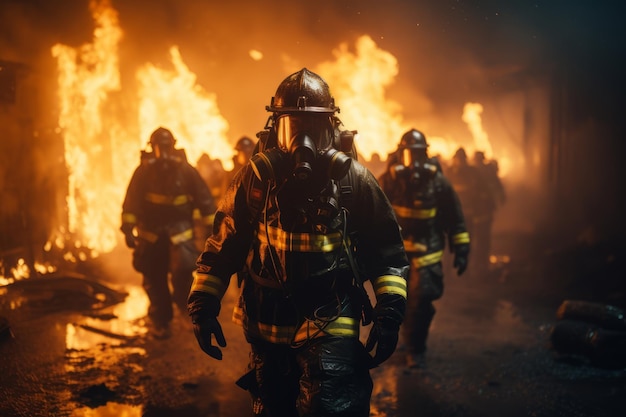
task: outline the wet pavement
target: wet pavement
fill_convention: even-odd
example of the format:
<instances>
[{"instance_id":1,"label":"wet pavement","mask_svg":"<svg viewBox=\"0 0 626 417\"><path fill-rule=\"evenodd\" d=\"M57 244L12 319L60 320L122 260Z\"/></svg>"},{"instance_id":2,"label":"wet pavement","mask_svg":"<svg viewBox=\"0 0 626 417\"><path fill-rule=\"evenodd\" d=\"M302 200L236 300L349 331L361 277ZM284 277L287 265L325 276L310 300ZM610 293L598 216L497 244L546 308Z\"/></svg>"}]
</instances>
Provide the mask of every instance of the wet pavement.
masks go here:
<instances>
[{"instance_id":1,"label":"wet pavement","mask_svg":"<svg viewBox=\"0 0 626 417\"><path fill-rule=\"evenodd\" d=\"M248 395L234 384L247 364L248 348L239 329L230 320L230 311L238 292L234 286L228 290L220 317L228 344L221 362L205 356L197 346L188 318L177 313L170 339L153 339L143 318L148 304L140 286L140 277L130 269L130 257L124 251L102 261L122 264L117 272L95 282L93 274L61 273L35 279L41 281L0 288L0 316L8 319L12 333L0 340L0 416L57 416L130 417L141 416L230 417L251 416ZM547 416L598 417L621 415L626 404L626 369L594 367L582 357L563 357L551 349L550 336L559 306L564 299L591 297L623 302L623 280L615 290L608 281L599 289L584 275L591 269L607 274L619 272L599 269L610 258L587 249L579 253L553 254L522 252L510 258L498 258L489 277L447 276L444 297L436 304L437 312L432 326L425 369L407 369L402 344L389 361L372 371L375 383L371 415L379 417L436 417ZM499 250L510 253L506 244L500 244Z\"/></svg>"}]
</instances>

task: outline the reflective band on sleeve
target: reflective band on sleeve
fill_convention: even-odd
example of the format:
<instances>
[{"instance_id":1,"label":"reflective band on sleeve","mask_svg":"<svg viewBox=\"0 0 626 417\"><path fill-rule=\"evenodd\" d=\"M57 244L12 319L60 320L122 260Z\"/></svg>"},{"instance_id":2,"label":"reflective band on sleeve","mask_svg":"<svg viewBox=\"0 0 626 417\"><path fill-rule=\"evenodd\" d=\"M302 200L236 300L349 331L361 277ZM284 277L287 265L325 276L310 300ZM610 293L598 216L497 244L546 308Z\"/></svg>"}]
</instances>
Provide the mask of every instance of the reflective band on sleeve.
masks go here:
<instances>
[{"instance_id":1,"label":"reflective band on sleeve","mask_svg":"<svg viewBox=\"0 0 626 417\"><path fill-rule=\"evenodd\" d=\"M412 258L411 262L414 267L418 268L430 265L437 263L441 261L443 256L443 251L438 251L424 256Z\"/></svg>"},{"instance_id":2,"label":"reflective band on sleeve","mask_svg":"<svg viewBox=\"0 0 626 417\"><path fill-rule=\"evenodd\" d=\"M178 244L192 239L193 237L193 229L190 228L180 233L171 236L170 239L173 244Z\"/></svg>"},{"instance_id":3,"label":"reflective band on sleeve","mask_svg":"<svg viewBox=\"0 0 626 417\"><path fill-rule=\"evenodd\" d=\"M171 196L167 195L152 193L146 193L145 198L148 201L155 204L166 205L175 205L173 206L183 205L189 202L189 197L186 195Z\"/></svg>"},{"instance_id":4,"label":"reflective band on sleeve","mask_svg":"<svg viewBox=\"0 0 626 417\"><path fill-rule=\"evenodd\" d=\"M341 234L339 232L327 234L290 233L278 228L272 227L267 227L270 241L269 244L277 249L293 252L331 252L339 248L342 244ZM259 227L259 232L257 236L260 242L267 245L266 226L260 222Z\"/></svg>"},{"instance_id":5,"label":"reflective band on sleeve","mask_svg":"<svg viewBox=\"0 0 626 417\"><path fill-rule=\"evenodd\" d=\"M133 224L133 225L137 223L137 218L135 214L131 213L122 213L122 223L126 223Z\"/></svg>"},{"instance_id":6,"label":"reflective band on sleeve","mask_svg":"<svg viewBox=\"0 0 626 417\"><path fill-rule=\"evenodd\" d=\"M211 225L214 223L215 215L216 214L211 214L203 217L203 221L204 225Z\"/></svg>"},{"instance_id":7,"label":"reflective band on sleeve","mask_svg":"<svg viewBox=\"0 0 626 417\"><path fill-rule=\"evenodd\" d=\"M397 216L403 218L422 219L422 220L426 219L430 219L435 217L437 212L437 208L425 209L416 209L394 205L393 204L393 208Z\"/></svg>"},{"instance_id":8,"label":"reflective band on sleeve","mask_svg":"<svg viewBox=\"0 0 626 417\"><path fill-rule=\"evenodd\" d=\"M405 299L407 296L407 291L406 280L399 276L389 275L385 275L379 277L374 280L373 285L374 291L376 295L385 294L397 294L403 296Z\"/></svg>"},{"instance_id":9,"label":"reflective band on sleeve","mask_svg":"<svg viewBox=\"0 0 626 417\"><path fill-rule=\"evenodd\" d=\"M192 293L194 291L207 293L217 297L221 300L225 293L226 289L220 278L209 274L194 272L194 280L191 289Z\"/></svg>"},{"instance_id":10,"label":"reflective band on sleeve","mask_svg":"<svg viewBox=\"0 0 626 417\"><path fill-rule=\"evenodd\" d=\"M470 242L470 237L468 232L463 232L453 236L452 240L454 244L466 244Z\"/></svg>"},{"instance_id":11,"label":"reflective band on sleeve","mask_svg":"<svg viewBox=\"0 0 626 417\"><path fill-rule=\"evenodd\" d=\"M404 240L403 243L404 243L405 251L410 252L426 252L428 248L427 247L426 245L421 243L415 242L408 240Z\"/></svg>"},{"instance_id":12,"label":"reflective band on sleeve","mask_svg":"<svg viewBox=\"0 0 626 417\"><path fill-rule=\"evenodd\" d=\"M158 235L154 233L144 230L139 229L138 232L138 237L151 243L155 243L158 239Z\"/></svg>"}]
</instances>

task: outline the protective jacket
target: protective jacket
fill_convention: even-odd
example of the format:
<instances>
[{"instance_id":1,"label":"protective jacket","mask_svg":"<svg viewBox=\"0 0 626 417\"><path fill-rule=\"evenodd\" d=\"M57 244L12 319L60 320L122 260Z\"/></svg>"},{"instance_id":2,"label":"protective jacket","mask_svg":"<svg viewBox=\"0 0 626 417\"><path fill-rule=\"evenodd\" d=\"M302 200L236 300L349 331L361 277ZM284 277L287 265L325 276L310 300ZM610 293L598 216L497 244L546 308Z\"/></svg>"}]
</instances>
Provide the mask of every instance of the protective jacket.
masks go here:
<instances>
[{"instance_id":1,"label":"protective jacket","mask_svg":"<svg viewBox=\"0 0 626 417\"><path fill-rule=\"evenodd\" d=\"M327 180L319 182L312 193L309 187L302 187L295 178L261 181L256 177L249 163L238 172L222 200L216 213L213 234L207 241L205 249L198 262L198 270L189 298L189 313L216 316L219 312L219 304L234 273L244 270L242 295L233 315L234 320L243 325L248 342L295 345L320 336L327 335L359 338L359 326L366 295L361 286L363 280L371 280L377 299L379 313L398 324L402 321L406 300L406 279L409 267L398 226L391 205L370 172L356 161L352 161L349 173L341 181Z\"/></svg>"},{"instance_id":2,"label":"protective jacket","mask_svg":"<svg viewBox=\"0 0 626 417\"><path fill-rule=\"evenodd\" d=\"M122 208L122 232L127 233L136 227L139 240L154 243L162 235L166 236L175 244L193 239L193 212L197 208L204 223L208 226L212 225L215 209L214 200L198 171L188 163L184 151L180 149L173 158L163 159L156 158L153 153L142 152L141 163L133 173Z\"/></svg>"},{"instance_id":3,"label":"protective jacket","mask_svg":"<svg viewBox=\"0 0 626 417\"><path fill-rule=\"evenodd\" d=\"M438 162L432 157L430 163L422 164L420 175L415 177L393 178L390 171L385 172L379 179L382 188L391 202L401 228L407 253L412 260L413 266L418 268L434 264L441 261L446 244L446 237L451 251L469 250L469 235L466 229L461 203L454 189L438 167Z\"/></svg>"}]
</instances>

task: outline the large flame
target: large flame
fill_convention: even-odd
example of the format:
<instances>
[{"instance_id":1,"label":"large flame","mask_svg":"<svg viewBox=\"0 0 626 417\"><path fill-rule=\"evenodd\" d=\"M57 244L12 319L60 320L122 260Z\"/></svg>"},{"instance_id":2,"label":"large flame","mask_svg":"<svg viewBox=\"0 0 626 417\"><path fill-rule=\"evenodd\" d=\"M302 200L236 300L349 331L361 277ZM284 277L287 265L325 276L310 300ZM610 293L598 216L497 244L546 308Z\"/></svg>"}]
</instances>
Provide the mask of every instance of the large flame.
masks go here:
<instances>
[{"instance_id":1,"label":"large flame","mask_svg":"<svg viewBox=\"0 0 626 417\"><path fill-rule=\"evenodd\" d=\"M170 49L173 70L160 69L149 63L141 67L136 74L139 86L137 94L121 93L118 48L123 32L119 25L116 11L112 8L109 0L91 0L90 7L95 24L93 42L76 48L60 44L52 46L52 54L57 59L60 114L58 123L64 140L66 165L68 169L68 233L76 239L72 246L88 249L89 257L110 251L118 244L121 207L127 184L134 169L139 163L140 151L147 141L151 132L159 126L168 127L177 139L177 146L185 149L190 162L194 164L203 152L220 160L226 169L231 168L233 150L226 136L229 124L220 114L215 97L196 84L196 77L185 64L176 46ZM65 245L65 237L54 236L51 240L59 247ZM64 226L59 224L58 235L65 235Z\"/></svg>"},{"instance_id":2,"label":"large flame","mask_svg":"<svg viewBox=\"0 0 626 417\"><path fill-rule=\"evenodd\" d=\"M397 59L390 53L379 48L370 36L362 36L357 39L354 54L349 49L347 43L342 43L333 52L335 61L321 63L316 70L329 84L341 110L340 117L349 129L357 128L359 133L357 147L359 154L369 161L375 152L383 159L393 150L406 127L401 115L401 105L385 97L385 88L392 84L398 72Z\"/></svg>"}]
</instances>

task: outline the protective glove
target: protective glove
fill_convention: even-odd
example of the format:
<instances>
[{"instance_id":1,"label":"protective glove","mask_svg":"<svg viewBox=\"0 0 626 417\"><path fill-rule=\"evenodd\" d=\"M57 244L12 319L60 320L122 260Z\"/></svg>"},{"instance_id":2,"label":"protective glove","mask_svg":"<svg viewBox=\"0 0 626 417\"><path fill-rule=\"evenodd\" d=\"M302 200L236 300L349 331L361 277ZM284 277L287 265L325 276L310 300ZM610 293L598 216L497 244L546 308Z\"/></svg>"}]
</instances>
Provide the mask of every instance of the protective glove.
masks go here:
<instances>
[{"instance_id":1,"label":"protective glove","mask_svg":"<svg viewBox=\"0 0 626 417\"><path fill-rule=\"evenodd\" d=\"M467 245L463 245L456 248L455 249L453 264L453 266L457 271L458 276L462 275L465 270L467 269L468 263L469 248Z\"/></svg>"},{"instance_id":2,"label":"protective glove","mask_svg":"<svg viewBox=\"0 0 626 417\"><path fill-rule=\"evenodd\" d=\"M208 355L218 360L222 360L222 352L217 346L212 344L212 338L213 334L217 343L220 347L226 347L226 341L221 326L216 317L203 317L199 314L192 314L192 322L195 336L202 350Z\"/></svg>"},{"instance_id":3,"label":"protective glove","mask_svg":"<svg viewBox=\"0 0 626 417\"><path fill-rule=\"evenodd\" d=\"M125 242L128 248L134 249L136 246L136 240L133 234L131 233L127 233L129 234L125 234Z\"/></svg>"},{"instance_id":4,"label":"protective glove","mask_svg":"<svg viewBox=\"0 0 626 417\"><path fill-rule=\"evenodd\" d=\"M392 355L396 348L398 341L399 324L394 320L384 317L376 317L365 346L367 351L371 352L376 345L376 351L372 359L371 367L373 368L379 365L389 358Z\"/></svg>"}]
</instances>

